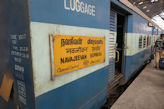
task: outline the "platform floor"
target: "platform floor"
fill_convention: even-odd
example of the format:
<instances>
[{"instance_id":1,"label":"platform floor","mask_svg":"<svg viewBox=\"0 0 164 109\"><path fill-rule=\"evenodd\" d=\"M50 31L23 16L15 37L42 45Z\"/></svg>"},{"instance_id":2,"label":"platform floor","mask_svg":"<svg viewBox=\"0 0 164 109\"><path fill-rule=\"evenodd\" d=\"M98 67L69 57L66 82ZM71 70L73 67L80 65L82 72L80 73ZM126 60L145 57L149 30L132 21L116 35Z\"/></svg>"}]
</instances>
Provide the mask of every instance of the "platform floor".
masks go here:
<instances>
[{"instance_id":1,"label":"platform floor","mask_svg":"<svg viewBox=\"0 0 164 109\"><path fill-rule=\"evenodd\" d=\"M164 109L164 70L161 70L153 68L153 62L149 64L145 67L145 68L140 74L126 90L113 105L111 108L112 109Z\"/></svg>"}]
</instances>

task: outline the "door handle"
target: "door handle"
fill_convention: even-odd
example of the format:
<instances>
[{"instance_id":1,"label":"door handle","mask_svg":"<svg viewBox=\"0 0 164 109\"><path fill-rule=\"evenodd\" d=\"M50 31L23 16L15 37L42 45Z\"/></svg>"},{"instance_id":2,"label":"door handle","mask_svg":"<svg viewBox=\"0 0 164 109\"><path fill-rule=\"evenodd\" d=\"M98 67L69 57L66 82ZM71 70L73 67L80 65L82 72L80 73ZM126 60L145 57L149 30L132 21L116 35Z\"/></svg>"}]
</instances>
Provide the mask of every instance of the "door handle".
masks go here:
<instances>
[{"instance_id":1,"label":"door handle","mask_svg":"<svg viewBox=\"0 0 164 109\"><path fill-rule=\"evenodd\" d=\"M116 63L120 62L119 61L119 53L120 55L119 51L116 51L116 54L117 58Z\"/></svg>"}]
</instances>

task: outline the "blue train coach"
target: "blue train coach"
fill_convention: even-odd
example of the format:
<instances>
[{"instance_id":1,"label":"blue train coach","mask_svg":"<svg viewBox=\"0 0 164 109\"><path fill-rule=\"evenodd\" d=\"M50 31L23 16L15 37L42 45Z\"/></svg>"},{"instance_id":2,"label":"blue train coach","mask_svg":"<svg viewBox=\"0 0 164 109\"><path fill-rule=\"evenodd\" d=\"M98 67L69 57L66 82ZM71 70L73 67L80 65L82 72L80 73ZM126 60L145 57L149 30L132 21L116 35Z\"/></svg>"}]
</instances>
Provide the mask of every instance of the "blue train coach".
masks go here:
<instances>
[{"instance_id":1,"label":"blue train coach","mask_svg":"<svg viewBox=\"0 0 164 109\"><path fill-rule=\"evenodd\" d=\"M148 25L152 21L139 10L131 5L128 1L119 0L1 0L0 4L0 81L1 86L0 93L0 106L5 109L98 109L105 103L107 96L108 86L119 77L122 84L126 83L151 57L151 49L155 40L157 39L162 31L156 24L149 26ZM2 87L7 84L8 89Z\"/></svg>"}]
</instances>

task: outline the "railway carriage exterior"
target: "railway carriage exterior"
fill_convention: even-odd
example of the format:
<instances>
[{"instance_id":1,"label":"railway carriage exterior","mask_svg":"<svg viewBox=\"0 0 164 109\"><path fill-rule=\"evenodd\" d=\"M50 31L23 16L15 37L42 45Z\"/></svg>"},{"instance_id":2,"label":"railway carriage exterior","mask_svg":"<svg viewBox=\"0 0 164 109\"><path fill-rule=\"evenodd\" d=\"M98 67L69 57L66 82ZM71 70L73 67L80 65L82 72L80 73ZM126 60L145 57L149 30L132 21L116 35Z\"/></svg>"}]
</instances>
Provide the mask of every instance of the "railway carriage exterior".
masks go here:
<instances>
[{"instance_id":1,"label":"railway carriage exterior","mask_svg":"<svg viewBox=\"0 0 164 109\"><path fill-rule=\"evenodd\" d=\"M6 54L5 57L0 57L0 63L8 67L0 67L0 72L1 74L0 79L2 80L4 73L7 72L13 77L14 83L12 96L7 103L1 98L4 108L31 109L98 109L106 102L108 89L115 79L120 78L120 83L124 84L135 75L138 70L149 60L151 59L152 51L152 47L154 42L162 31L154 24L153 28L148 26L149 21L129 7L117 0L11 0L13 1L5 0L1 0L0 4L3 4L0 13L3 16L0 21L4 23L0 25L1 30L0 31L1 39L7 43L2 42L4 49L0 50ZM6 12L10 12L7 15Z\"/></svg>"}]
</instances>

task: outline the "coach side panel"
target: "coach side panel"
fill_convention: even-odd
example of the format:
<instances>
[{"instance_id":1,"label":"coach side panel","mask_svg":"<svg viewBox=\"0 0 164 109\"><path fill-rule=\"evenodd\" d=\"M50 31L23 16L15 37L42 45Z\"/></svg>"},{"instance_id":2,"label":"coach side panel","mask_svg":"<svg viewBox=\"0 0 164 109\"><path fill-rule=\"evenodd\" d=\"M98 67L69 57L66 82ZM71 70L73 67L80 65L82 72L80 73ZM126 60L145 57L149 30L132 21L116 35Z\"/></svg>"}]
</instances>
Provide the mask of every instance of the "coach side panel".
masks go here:
<instances>
[{"instance_id":1,"label":"coach side panel","mask_svg":"<svg viewBox=\"0 0 164 109\"><path fill-rule=\"evenodd\" d=\"M37 109L43 109L47 108L52 109L60 109L95 108L99 108L105 102L106 98L106 91L108 82L109 64L109 30L109 16L110 4L108 0L101 0L103 1L95 0L75 0L71 2L68 0L30 0L29 4L30 8L30 24L32 39L32 54L34 73L34 84L36 101L36 105ZM56 57L57 53L51 54L54 46L50 44L49 36L53 36L52 35L61 37L66 38L71 36L73 38L78 37L83 39L82 36L92 39L92 37L105 38L105 49L104 51L105 55L104 61L96 64L72 71L57 75L54 76L54 72L52 72L53 62L53 56ZM65 62L63 58L61 62ZM76 45L71 46L76 48ZM60 64L59 62L54 65ZM67 43L65 47L68 47ZM64 55L63 53L60 55Z\"/></svg>"}]
</instances>

